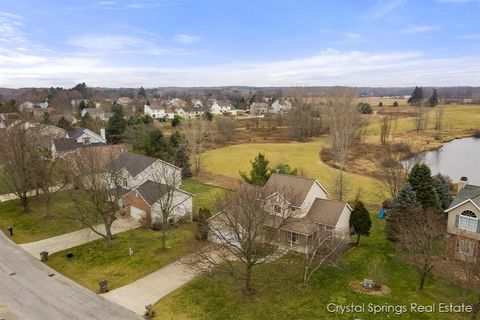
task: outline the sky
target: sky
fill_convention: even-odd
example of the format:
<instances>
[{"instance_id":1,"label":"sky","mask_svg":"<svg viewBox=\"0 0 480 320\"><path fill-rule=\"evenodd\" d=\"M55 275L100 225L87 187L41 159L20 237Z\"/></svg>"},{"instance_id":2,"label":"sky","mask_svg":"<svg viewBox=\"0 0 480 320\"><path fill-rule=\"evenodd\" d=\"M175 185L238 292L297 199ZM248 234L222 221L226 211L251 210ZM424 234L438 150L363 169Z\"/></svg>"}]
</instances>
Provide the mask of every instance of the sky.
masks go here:
<instances>
[{"instance_id":1,"label":"sky","mask_svg":"<svg viewBox=\"0 0 480 320\"><path fill-rule=\"evenodd\" d=\"M209 86L243 85L248 86L329 86L333 85L390 87L395 86L450 86L463 85L480 86L480 0L345 0L339 1L275 0L78 0L0 0L0 87L71 87L80 82L86 82L88 86L110 87Z\"/></svg>"}]
</instances>

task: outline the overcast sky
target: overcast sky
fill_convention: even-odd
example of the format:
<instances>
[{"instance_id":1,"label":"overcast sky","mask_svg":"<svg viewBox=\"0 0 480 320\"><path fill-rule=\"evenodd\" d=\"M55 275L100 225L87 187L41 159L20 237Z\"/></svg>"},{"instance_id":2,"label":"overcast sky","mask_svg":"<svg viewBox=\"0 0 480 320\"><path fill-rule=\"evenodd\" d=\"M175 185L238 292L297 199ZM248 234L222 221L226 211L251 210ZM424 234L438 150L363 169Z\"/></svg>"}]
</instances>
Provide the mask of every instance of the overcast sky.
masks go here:
<instances>
[{"instance_id":1,"label":"overcast sky","mask_svg":"<svg viewBox=\"0 0 480 320\"><path fill-rule=\"evenodd\" d=\"M376 86L427 86L480 85L480 1L476 0L370 0L331 1L281 0L190 0L103 0L62 1L46 0L0 0L0 86L13 87L38 86L46 87L57 86L70 87L81 81L90 86L120 87L195 86L249 85L256 86L327 85Z\"/></svg>"}]
</instances>

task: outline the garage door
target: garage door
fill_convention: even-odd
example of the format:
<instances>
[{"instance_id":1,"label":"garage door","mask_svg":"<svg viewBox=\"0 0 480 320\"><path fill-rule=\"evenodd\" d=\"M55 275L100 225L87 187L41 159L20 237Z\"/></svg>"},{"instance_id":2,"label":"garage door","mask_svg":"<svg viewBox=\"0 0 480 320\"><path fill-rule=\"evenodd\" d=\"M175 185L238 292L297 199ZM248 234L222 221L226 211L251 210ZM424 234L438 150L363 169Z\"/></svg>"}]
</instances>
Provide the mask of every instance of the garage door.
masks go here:
<instances>
[{"instance_id":1,"label":"garage door","mask_svg":"<svg viewBox=\"0 0 480 320\"><path fill-rule=\"evenodd\" d=\"M142 209L138 208L134 206L130 206L130 213L131 217L136 219L138 220L142 220L140 219L146 218L146 211Z\"/></svg>"}]
</instances>

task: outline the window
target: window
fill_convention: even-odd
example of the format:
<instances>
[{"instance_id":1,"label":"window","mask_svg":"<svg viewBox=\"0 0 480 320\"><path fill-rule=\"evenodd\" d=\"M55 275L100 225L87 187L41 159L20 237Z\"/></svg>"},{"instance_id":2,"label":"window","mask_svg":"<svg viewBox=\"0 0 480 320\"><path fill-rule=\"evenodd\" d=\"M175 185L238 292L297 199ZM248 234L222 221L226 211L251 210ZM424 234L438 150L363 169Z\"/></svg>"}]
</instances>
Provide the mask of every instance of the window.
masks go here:
<instances>
[{"instance_id":1,"label":"window","mask_svg":"<svg viewBox=\"0 0 480 320\"><path fill-rule=\"evenodd\" d=\"M123 185L124 187L128 187L128 182L127 178L124 178L123 181Z\"/></svg>"},{"instance_id":2,"label":"window","mask_svg":"<svg viewBox=\"0 0 480 320\"><path fill-rule=\"evenodd\" d=\"M282 212L281 207L280 205L276 204L274 206L274 212L276 213L280 213Z\"/></svg>"},{"instance_id":3,"label":"window","mask_svg":"<svg viewBox=\"0 0 480 320\"><path fill-rule=\"evenodd\" d=\"M83 144L90 144L90 138L88 137L84 137L83 140Z\"/></svg>"},{"instance_id":4,"label":"window","mask_svg":"<svg viewBox=\"0 0 480 320\"><path fill-rule=\"evenodd\" d=\"M458 224L458 228L468 231L475 232L477 232L477 229L478 219L476 215L473 211L469 210L464 210L459 216Z\"/></svg>"},{"instance_id":5,"label":"window","mask_svg":"<svg viewBox=\"0 0 480 320\"><path fill-rule=\"evenodd\" d=\"M457 242L457 253L462 254L466 256L473 257L475 254L476 247L476 243L474 242L463 239L458 239Z\"/></svg>"},{"instance_id":6,"label":"window","mask_svg":"<svg viewBox=\"0 0 480 320\"><path fill-rule=\"evenodd\" d=\"M287 241L292 244L297 244L299 239L299 234L294 232L287 231Z\"/></svg>"}]
</instances>

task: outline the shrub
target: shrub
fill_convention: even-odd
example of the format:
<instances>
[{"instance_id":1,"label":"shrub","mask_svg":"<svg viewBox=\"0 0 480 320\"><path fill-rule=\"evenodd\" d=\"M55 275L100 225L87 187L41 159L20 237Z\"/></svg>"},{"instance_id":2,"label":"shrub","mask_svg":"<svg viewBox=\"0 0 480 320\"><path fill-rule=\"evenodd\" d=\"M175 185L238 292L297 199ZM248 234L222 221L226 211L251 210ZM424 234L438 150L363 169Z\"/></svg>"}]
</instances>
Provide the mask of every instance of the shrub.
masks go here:
<instances>
[{"instance_id":1,"label":"shrub","mask_svg":"<svg viewBox=\"0 0 480 320\"><path fill-rule=\"evenodd\" d=\"M358 111L362 114L372 114L373 112L373 110L370 104L364 102L360 102L357 106Z\"/></svg>"}]
</instances>

